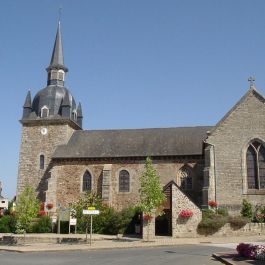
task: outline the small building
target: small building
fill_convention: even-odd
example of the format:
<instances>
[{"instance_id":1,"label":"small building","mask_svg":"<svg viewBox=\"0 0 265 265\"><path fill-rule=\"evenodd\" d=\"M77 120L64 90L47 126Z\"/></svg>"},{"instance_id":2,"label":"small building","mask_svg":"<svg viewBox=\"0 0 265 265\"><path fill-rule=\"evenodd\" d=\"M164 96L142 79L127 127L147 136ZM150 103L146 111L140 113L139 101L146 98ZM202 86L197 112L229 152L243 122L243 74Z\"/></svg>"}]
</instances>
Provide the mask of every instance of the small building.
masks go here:
<instances>
[{"instance_id":1,"label":"small building","mask_svg":"<svg viewBox=\"0 0 265 265\"><path fill-rule=\"evenodd\" d=\"M8 199L7 199L0 195L0 209L8 209Z\"/></svg>"},{"instance_id":2,"label":"small building","mask_svg":"<svg viewBox=\"0 0 265 265\"><path fill-rule=\"evenodd\" d=\"M0 216L1 216L3 215L5 210L8 209L8 199L7 199L2 196L2 182L0 182Z\"/></svg>"}]
</instances>

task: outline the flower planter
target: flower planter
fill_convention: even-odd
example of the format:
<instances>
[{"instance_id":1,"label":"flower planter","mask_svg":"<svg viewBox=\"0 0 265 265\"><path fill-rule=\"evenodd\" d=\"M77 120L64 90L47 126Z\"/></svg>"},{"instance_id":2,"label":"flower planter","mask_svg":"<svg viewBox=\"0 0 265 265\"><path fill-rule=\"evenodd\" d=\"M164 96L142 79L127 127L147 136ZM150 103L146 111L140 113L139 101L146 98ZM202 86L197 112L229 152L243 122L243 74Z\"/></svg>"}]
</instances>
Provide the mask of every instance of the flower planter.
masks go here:
<instances>
[{"instance_id":1,"label":"flower planter","mask_svg":"<svg viewBox=\"0 0 265 265\"><path fill-rule=\"evenodd\" d=\"M179 213L179 217L184 219L188 219L192 217L193 215L193 214L192 210L183 210Z\"/></svg>"}]
</instances>

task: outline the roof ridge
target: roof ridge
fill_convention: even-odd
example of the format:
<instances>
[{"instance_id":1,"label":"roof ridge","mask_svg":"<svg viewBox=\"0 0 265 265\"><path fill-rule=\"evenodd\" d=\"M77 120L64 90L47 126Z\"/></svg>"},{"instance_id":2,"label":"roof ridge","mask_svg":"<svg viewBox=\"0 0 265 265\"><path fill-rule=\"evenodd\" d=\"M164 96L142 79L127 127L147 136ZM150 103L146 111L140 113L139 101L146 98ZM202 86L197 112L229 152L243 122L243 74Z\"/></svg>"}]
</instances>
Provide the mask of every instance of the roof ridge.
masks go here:
<instances>
[{"instance_id":1,"label":"roof ridge","mask_svg":"<svg viewBox=\"0 0 265 265\"><path fill-rule=\"evenodd\" d=\"M180 129L203 128L212 128L216 126L208 125L204 125L206 126L192 126L174 127L160 127L142 128L130 128L112 129L88 129L80 131L76 131L79 132L90 132L111 131L125 131L142 130L149 130L166 129Z\"/></svg>"}]
</instances>

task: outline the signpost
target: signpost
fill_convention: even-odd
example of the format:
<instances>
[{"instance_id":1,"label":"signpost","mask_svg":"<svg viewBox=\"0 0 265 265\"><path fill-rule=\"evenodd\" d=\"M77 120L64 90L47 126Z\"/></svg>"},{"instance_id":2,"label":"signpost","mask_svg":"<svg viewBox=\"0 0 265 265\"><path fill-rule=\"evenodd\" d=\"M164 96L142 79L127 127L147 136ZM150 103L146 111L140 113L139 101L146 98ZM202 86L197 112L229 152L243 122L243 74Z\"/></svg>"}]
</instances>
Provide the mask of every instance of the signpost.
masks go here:
<instances>
[{"instance_id":1,"label":"signpost","mask_svg":"<svg viewBox=\"0 0 265 265\"><path fill-rule=\"evenodd\" d=\"M92 239L93 223L93 215L97 215L101 212L98 210L97 211L95 207L88 207L88 209L87 210L83 210L83 214L86 215L90 215L90 247L92 244ZM86 227L86 243L87 241L87 225Z\"/></svg>"},{"instance_id":2,"label":"signpost","mask_svg":"<svg viewBox=\"0 0 265 265\"><path fill-rule=\"evenodd\" d=\"M69 216L69 235L71 231L71 226L75 226L75 235L76 233L77 226L76 228L77 223L76 214L76 210L74 209L70 209Z\"/></svg>"}]
</instances>

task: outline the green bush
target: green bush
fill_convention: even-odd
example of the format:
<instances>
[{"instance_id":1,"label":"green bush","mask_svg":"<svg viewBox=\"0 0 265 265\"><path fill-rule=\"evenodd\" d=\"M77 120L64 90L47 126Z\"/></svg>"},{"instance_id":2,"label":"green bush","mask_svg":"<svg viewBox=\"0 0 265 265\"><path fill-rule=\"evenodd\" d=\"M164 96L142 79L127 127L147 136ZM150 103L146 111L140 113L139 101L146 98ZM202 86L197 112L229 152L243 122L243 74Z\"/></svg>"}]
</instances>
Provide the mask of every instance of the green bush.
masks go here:
<instances>
[{"instance_id":1,"label":"green bush","mask_svg":"<svg viewBox=\"0 0 265 265\"><path fill-rule=\"evenodd\" d=\"M132 229L132 223L134 215L135 217L135 212L134 208L130 207L123 210L119 212L110 207L105 206L101 211L99 215L93 217L93 232L103 234L111 234L111 235L123 233L128 233L133 232L134 226ZM90 228L90 219L89 217L87 221L88 225L88 232ZM83 232L86 230L84 229L86 225L85 223L79 225L83 227Z\"/></svg>"},{"instance_id":2,"label":"green bush","mask_svg":"<svg viewBox=\"0 0 265 265\"><path fill-rule=\"evenodd\" d=\"M243 199L241 212L240 212L243 217L246 217L252 220L253 216L253 211L251 203L249 202L245 199Z\"/></svg>"},{"instance_id":3,"label":"green bush","mask_svg":"<svg viewBox=\"0 0 265 265\"><path fill-rule=\"evenodd\" d=\"M49 216L43 216L39 218L38 218L37 222L34 222L31 227L30 232L35 233L50 233L52 230L52 225L51 220Z\"/></svg>"},{"instance_id":4,"label":"green bush","mask_svg":"<svg viewBox=\"0 0 265 265\"><path fill-rule=\"evenodd\" d=\"M0 233L14 233L16 229L16 220L15 216L11 215L6 215L0 218Z\"/></svg>"},{"instance_id":5,"label":"green bush","mask_svg":"<svg viewBox=\"0 0 265 265\"><path fill-rule=\"evenodd\" d=\"M209 209L206 209L202 211L202 219L204 219L213 218L216 214L213 210Z\"/></svg>"},{"instance_id":6,"label":"green bush","mask_svg":"<svg viewBox=\"0 0 265 265\"><path fill-rule=\"evenodd\" d=\"M217 214L209 218L203 218L201 222L199 223L198 228L198 233L201 234L207 235L216 233L217 231L227 223L228 219L227 217L221 215L217 215Z\"/></svg>"},{"instance_id":7,"label":"green bush","mask_svg":"<svg viewBox=\"0 0 265 265\"><path fill-rule=\"evenodd\" d=\"M217 214L224 216L228 217L226 216L230 215L228 213L228 209L226 208L218 208L217 210Z\"/></svg>"},{"instance_id":8,"label":"green bush","mask_svg":"<svg viewBox=\"0 0 265 265\"><path fill-rule=\"evenodd\" d=\"M136 208L129 207L121 211L117 211L113 208L107 206L103 204L101 198L95 194L91 193L86 193L81 195L78 201L70 205L70 208L75 209L76 212L74 216L77 218L77 231L80 233L85 233L87 227L88 233L90 230L90 216L86 215L83 215L83 209L86 209L91 206L96 208L101 214L93 216L93 233L110 234L127 233L134 232L134 225L133 225Z\"/></svg>"},{"instance_id":9,"label":"green bush","mask_svg":"<svg viewBox=\"0 0 265 265\"><path fill-rule=\"evenodd\" d=\"M250 219L248 217L238 216L230 216L228 221L230 224L232 228L237 229L244 227L246 224L250 222Z\"/></svg>"},{"instance_id":10,"label":"green bush","mask_svg":"<svg viewBox=\"0 0 265 265\"><path fill-rule=\"evenodd\" d=\"M198 226L197 230L199 234L207 235L216 233L216 232L228 222L228 218L226 208L225 210L221 209L219 209L220 211L219 213L215 213L213 210L209 209L202 211L202 219Z\"/></svg>"}]
</instances>

